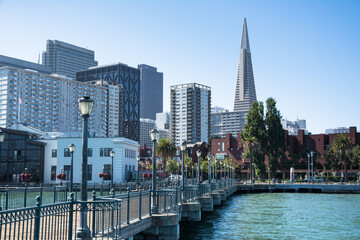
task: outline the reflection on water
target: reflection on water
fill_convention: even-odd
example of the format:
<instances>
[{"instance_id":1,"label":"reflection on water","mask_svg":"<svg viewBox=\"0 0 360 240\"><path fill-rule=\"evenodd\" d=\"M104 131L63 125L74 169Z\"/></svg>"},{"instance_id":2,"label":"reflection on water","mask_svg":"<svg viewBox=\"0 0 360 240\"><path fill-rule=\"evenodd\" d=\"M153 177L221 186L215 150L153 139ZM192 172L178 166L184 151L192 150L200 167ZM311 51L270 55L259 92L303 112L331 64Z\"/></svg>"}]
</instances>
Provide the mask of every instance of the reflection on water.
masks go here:
<instances>
[{"instance_id":1,"label":"reflection on water","mask_svg":"<svg viewBox=\"0 0 360 240\"><path fill-rule=\"evenodd\" d=\"M303 193L262 193L260 194L249 194L235 195L226 201L222 206L207 214L202 213L202 222L181 222L181 239L360 239L360 194L325 194Z\"/></svg>"}]
</instances>

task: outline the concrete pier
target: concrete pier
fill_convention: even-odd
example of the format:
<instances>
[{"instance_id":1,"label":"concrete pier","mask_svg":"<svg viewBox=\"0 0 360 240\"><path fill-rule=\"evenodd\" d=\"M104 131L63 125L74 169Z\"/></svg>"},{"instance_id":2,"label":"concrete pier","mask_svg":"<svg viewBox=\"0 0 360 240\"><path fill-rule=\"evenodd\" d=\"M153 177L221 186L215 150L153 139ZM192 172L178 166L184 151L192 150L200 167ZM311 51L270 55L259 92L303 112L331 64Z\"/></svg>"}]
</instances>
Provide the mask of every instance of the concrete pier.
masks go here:
<instances>
[{"instance_id":1,"label":"concrete pier","mask_svg":"<svg viewBox=\"0 0 360 240\"><path fill-rule=\"evenodd\" d=\"M182 206L181 216L181 220L192 221L201 221L201 206L200 202L191 202L189 203L183 203Z\"/></svg>"},{"instance_id":2,"label":"concrete pier","mask_svg":"<svg viewBox=\"0 0 360 240\"><path fill-rule=\"evenodd\" d=\"M211 195L205 195L207 196L203 196L199 198L199 200L201 204L201 210L206 212L209 211L213 211L213 199Z\"/></svg>"}]
</instances>

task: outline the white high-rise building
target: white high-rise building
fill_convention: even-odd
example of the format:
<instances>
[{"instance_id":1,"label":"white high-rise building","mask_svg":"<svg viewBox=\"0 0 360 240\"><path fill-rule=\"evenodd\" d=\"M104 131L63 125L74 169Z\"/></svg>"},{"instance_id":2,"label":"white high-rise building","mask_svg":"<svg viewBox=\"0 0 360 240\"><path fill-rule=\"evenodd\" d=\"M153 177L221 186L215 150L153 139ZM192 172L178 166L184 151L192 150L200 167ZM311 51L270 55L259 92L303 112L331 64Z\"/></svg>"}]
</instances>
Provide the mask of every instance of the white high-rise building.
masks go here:
<instances>
[{"instance_id":1,"label":"white high-rise building","mask_svg":"<svg viewBox=\"0 0 360 240\"><path fill-rule=\"evenodd\" d=\"M143 146L143 144L146 144L146 146L152 146L153 143L152 143L149 132L153 129L155 128L156 124L155 120L147 118L140 118L140 136L139 134L140 140L139 139L140 146Z\"/></svg>"},{"instance_id":2,"label":"white high-rise building","mask_svg":"<svg viewBox=\"0 0 360 240\"><path fill-rule=\"evenodd\" d=\"M286 119L281 119L281 122L283 129L288 131L289 135L296 135L298 134L298 130L301 129L305 130L305 134L309 133L308 132L306 129L306 120L302 119L294 121L289 121Z\"/></svg>"},{"instance_id":3,"label":"white high-rise building","mask_svg":"<svg viewBox=\"0 0 360 240\"><path fill-rule=\"evenodd\" d=\"M91 136L107 136L109 133L109 109L116 108L109 100L109 92L112 94L117 91L117 95L121 94L121 86L117 85L108 86L94 82L89 83L74 81L67 77L54 74L49 75L40 73L32 70L26 70L9 67L0 67L0 127L8 127L17 122L21 122L42 131L70 133L74 136L80 136L82 132L82 124L83 120L80 114L78 103L78 99L85 95L89 95L95 102L92 112L89 119L89 131Z\"/></svg>"},{"instance_id":4,"label":"white high-rise building","mask_svg":"<svg viewBox=\"0 0 360 240\"><path fill-rule=\"evenodd\" d=\"M169 129L170 120L170 116L168 112L163 112L161 113L156 113L156 126L158 130L161 129Z\"/></svg>"},{"instance_id":5,"label":"white high-rise building","mask_svg":"<svg viewBox=\"0 0 360 240\"><path fill-rule=\"evenodd\" d=\"M210 134L210 122L211 100L211 88L207 86L195 83L191 83L187 84L183 84L171 86L171 99L170 122L170 137L178 147L184 140L190 144L194 144L198 142L208 142Z\"/></svg>"}]
</instances>

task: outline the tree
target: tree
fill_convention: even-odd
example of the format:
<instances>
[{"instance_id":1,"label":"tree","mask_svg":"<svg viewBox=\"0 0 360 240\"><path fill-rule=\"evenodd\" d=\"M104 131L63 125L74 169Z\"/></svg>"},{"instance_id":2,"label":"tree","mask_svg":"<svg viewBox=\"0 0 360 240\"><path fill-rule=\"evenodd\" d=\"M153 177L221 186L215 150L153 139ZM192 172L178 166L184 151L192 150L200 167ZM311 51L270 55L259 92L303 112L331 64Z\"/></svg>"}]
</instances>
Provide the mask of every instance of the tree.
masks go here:
<instances>
[{"instance_id":1,"label":"tree","mask_svg":"<svg viewBox=\"0 0 360 240\"><path fill-rule=\"evenodd\" d=\"M354 146L351 152L351 164L353 168L359 168L360 166L360 146L356 145L358 146Z\"/></svg>"},{"instance_id":2,"label":"tree","mask_svg":"<svg viewBox=\"0 0 360 240\"><path fill-rule=\"evenodd\" d=\"M352 139L344 134L340 134L333 140L332 144L332 148L334 152L340 152L342 160L343 160L344 172L345 182L347 182L347 161L346 150L350 149L352 146Z\"/></svg>"},{"instance_id":3,"label":"tree","mask_svg":"<svg viewBox=\"0 0 360 240\"><path fill-rule=\"evenodd\" d=\"M256 171L261 174L265 172L265 163L264 165L265 158L266 132L264 118L264 107L262 102L253 102L249 111L247 117L243 132L241 135L242 140L244 144L245 148L249 153L250 159L250 176L251 180L255 177L252 174L252 165L254 161L255 168L259 170ZM256 154L253 153L256 152Z\"/></svg>"},{"instance_id":4,"label":"tree","mask_svg":"<svg viewBox=\"0 0 360 240\"><path fill-rule=\"evenodd\" d=\"M341 158L340 153L336 152L332 149L331 148L325 157L326 161L325 167L326 166L327 169L330 169L334 171L339 172L341 169L342 168L341 163Z\"/></svg>"},{"instance_id":5,"label":"tree","mask_svg":"<svg viewBox=\"0 0 360 240\"><path fill-rule=\"evenodd\" d=\"M272 176L273 175L274 177L278 168L278 160L281 155L285 150L285 132L281 124L281 115L279 111L276 106L276 101L272 98L268 98L266 101L266 114L265 119L266 131L266 135L267 141L266 150L269 160L269 165Z\"/></svg>"},{"instance_id":6,"label":"tree","mask_svg":"<svg viewBox=\"0 0 360 240\"><path fill-rule=\"evenodd\" d=\"M167 138L161 138L157 143L156 148L157 152L161 157L163 161L163 166L167 167L166 163L168 158L170 157L174 157L176 153L176 148L175 144L171 139Z\"/></svg>"}]
</instances>

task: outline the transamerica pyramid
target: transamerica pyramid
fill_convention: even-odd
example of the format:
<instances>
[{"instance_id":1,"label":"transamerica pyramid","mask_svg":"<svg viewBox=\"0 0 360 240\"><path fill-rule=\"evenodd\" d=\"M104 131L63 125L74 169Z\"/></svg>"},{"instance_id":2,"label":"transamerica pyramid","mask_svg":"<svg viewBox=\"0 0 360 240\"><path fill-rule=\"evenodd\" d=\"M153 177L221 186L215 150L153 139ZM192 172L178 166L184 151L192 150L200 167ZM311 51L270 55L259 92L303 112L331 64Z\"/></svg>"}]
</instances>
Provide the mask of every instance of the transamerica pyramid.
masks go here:
<instances>
[{"instance_id":1,"label":"transamerica pyramid","mask_svg":"<svg viewBox=\"0 0 360 240\"><path fill-rule=\"evenodd\" d=\"M237 79L235 96L234 107L234 111L247 111L250 109L251 105L254 101L257 101L255 87L253 71L251 57L250 47L247 26L246 18L244 18L243 30L242 35L241 45L239 57L239 61Z\"/></svg>"}]
</instances>

